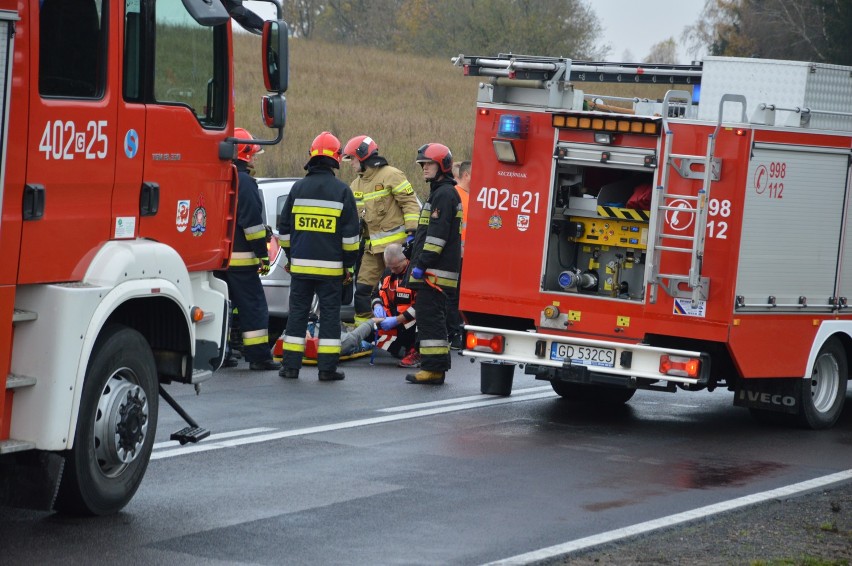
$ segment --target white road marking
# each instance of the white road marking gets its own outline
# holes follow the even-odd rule
[[[470,401],[481,400],[489,397],[482,394],[472,396],[415,404],[379,409],[378,412],[386,413],[399,412],[424,408],[448,405]],[[551,391],[553,387],[549,386],[520,388],[512,390],[512,395],[516,396],[545,391]]]
[[[571,541],[489,563],[485,566],[523,565],[546,560],[573,552],[612,542],[621,539],[665,528],[770,500],[788,497],[821,488],[836,483],[852,480],[852,470],[847,470],[778,488],[702,507],[680,513]]]
[[[551,391],[534,394],[511,397],[502,397],[463,403],[458,403],[451,406],[426,409],[397,414],[388,415],[290,430],[272,432],[243,438],[226,439],[216,442],[209,442],[210,438],[206,439],[199,444],[189,445],[181,447],[153,452],[150,459],[155,460],[220,449],[318,433],[349,429],[376,424],[399,421],[422,417],[471,409],[533,400],[551,397],[556,395]]]

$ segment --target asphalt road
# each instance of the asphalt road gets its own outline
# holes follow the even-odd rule
[[[140,490],[124,511],[113,517],[84,519],[0,508],[0,554],[4,563],[249,564],[481,564],[518,556],[649,521],[852,469],[852,410],[847,410],[836,429],[818,432],[766,426],[753,421],[747,411],[731,406],[732,395],[726,391],[662,393],[639,392],[626,406],[609,413],[564,402],[544,383],[516,371],[511,397],[480,395],[479,366],[458,357],[444,387],[410,385],[393,359],[380,355],[371,367],[368,358],[343,364],[348,377],[342,382],[318,382],[314,368],[304,368],[300,380],[282,380],[275,372],[253,373],[244,365],[217,373],[197,397],[189,386],[175,385],[168,388],[194,418],[214,433],[200,444],[181,447],[167,440],[170,432],[184,426],[177,415],[162,401],[155,452]]]

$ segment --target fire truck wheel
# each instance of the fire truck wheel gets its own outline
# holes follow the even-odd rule
[[[110,324],[103,329],[94,348],[85,376],[73,448],[65,453],[65,467],[56,505],[58,512],[79,515],[103,515],[120,511],[133,496],[140,484],[148,464],[156,431],[158,412],[157,371],[153,354],[145,338],[137,331],[122,325]]]
[[[824,429],[833,426],[840,416],[846,396],[848,377],[848,368],[845,350],[839,340],[834,337],[825,342],[816,358],[810,379],[799,380],[799,392],[798,396],[799,406],[799,423],[806,428],[815,429]]]
[[[586,385],[555,380],[550,382],[553,390],[559,395],[567,400],[574,402],[580,402],[605,406],[621,405],[628,402],[635,393],[635,389],[612,387],[597,385]]]

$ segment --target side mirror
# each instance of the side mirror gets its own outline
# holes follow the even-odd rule
[[[261,110],[262,118],[266,126],[272,128],[284,128],[286,119],[286,100],[284,94],[278,94],[274,95],[267,95],[262,98],[262,106]]]
[[[288,43],[289,29],[287,23],[281,19],[276,21],[265,21],[263,28],[262,39],[264,68],[263,73],[266,90],[270,92],[285,93],[288,87],[289,75],[289,48]]]

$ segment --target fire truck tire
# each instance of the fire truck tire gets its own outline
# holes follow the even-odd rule
[[[158,417],[158,380],[154,356],[145,338],[137,331],[119,324],[110,324],[103,329],[94,348],[85,376],[73,448],[65,453],[65,466],[55,508],[62,513],[77,515],[104,515],[117,512],[127,504],[139,487],[148,464],[153,445]]]
[[[798,421],[804,427],[816,430],[829,428],[835,424],[841,414],[845,400],[848,381],[848,369],[846,353],[838,338],[829,338],[821,348],[816,358],[810,379],[799,380],[799,391],[798,396],[799,408]]]
[[[580,402],[604,406],[622,405],[628,402],[635,393],[636,389],[603,386],[601,385],[588,385],[554,380],[550,382],[553,390],[564,399],[574,402]]]

